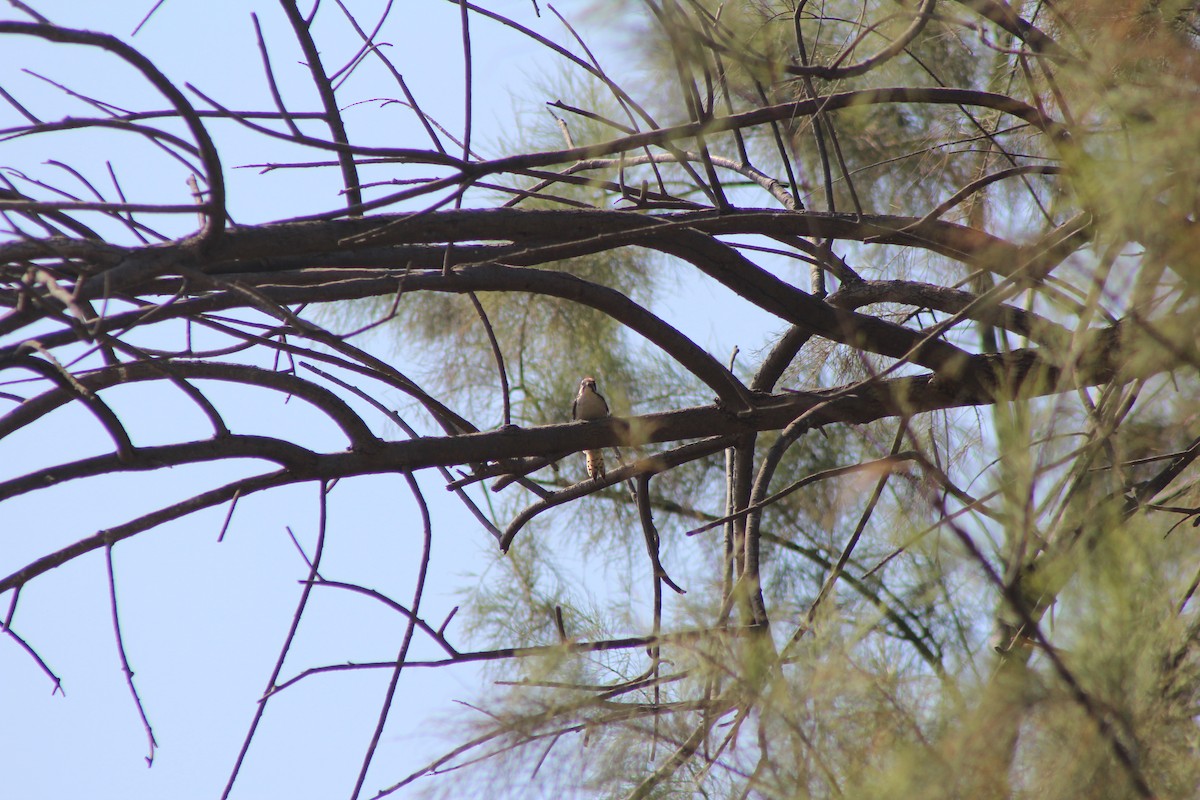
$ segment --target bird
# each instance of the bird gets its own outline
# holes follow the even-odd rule
[[[572,419],[588,421],[602,419],[609,416],[609,408],[604,398],[598,393],[596,380],[591,377],[586,377],[581,381],[579,389],[572,406]],[[585,450],[587,473],[592,480],[599,480],[605,476],[605,469],[602,450]]]

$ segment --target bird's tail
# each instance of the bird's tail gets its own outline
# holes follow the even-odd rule
[[[594,480],[598,480],[605,477],[605,466],[602,450],[585,450],[587,472],[590,478]]]

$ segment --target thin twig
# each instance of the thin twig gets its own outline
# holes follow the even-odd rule
[[[229,796],[267,706],[270,697],[274,692],[284,663],[294,641],[315,580],[317,576],[324,550],[327,525],[328,499],[328,487],[323,481],[319,486],[319,509],[316,546],[308,568],[308,579],[304,584],[291,623],[261,699],[256,705],[256,709],[248,730],[238,754],[226,785],[221,796],[222,800],[226,800]]]
[[[105,561],[108,584],[110,611],[116,645],[122,670],[142,726],[146,734],[148,742],[147,766],[152,766],[157,743],[140,696],[134,684],[134,674],[127,657],[119,618],[115,576],[112,555],[113,547],[111,543],[105,547]]]
[[[359,797],[369,768],[382,734],[414,634],[419,606],[424,595],[425,585],[431,556],[432,538],[432,524],[427,505],[416,481],[411,472],[405,472],[405,478],[419,509],[422,526],[422,547],[409,618],[373,734],[364,756],[362,765],[351,796],[355,800]]]

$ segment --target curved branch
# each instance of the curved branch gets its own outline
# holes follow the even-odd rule
[[[911,361],[939,372],[954,375],[969,354],[946,342],[870,316],[837,308],[780,279],[743,256],[733,248],[708,236],[685,232],[670,238],[648,238],[644,245],[687,260],[740,296],[780,318],[833,341],[848,344],[900,360]]]
[[[636,503],[641,526],[654,581],[665,584],[679,595],[687,592],[672,580],[661,563],[660,544],[660,535],[653,521],[652,501],[650,495],[650,473],[641,473],[637,477]],[[661,590],[656,584],[655,593],[656,622],[655,627],[656,634],[661,620]]]
[[[363,595],[379,602],[402,615],[409,622],[413,624],[423,632],[451,658],[459,657],[464,654],[454,648],[441,632],[435,629],[419,616],[416,612],[376,590],[367,588],[356,584],[324,579],[319,577],[314,580],[314,586],[341,589]],[[290,681],[275,687],[272,694],[287,686]]]
[[[960,189],[921,218],[919,225],[938,218],[971,195],[991,184],[1012,177],[1030,174],[1053,175],[1063,174],[1067,171],[1064,167],[1055,165],[1024,165],[1004,169],[981,177],[969,183]]]
[[[662,349],[732,406],[747,406],[748,390],[730,371],[680,331],[618,291],[563,272],[486,264],[456,268],[448,274],[439,269],[426,271],[371,271],[369,279],[354,279],[350,270],[332,274],[318,285],[311,285],[311,273],[284,274],[232,275],[226,277],[248,284],[265,279],[271,283],[255,286],[255,291],[281,305],[312,301],[324,301],[391,294],[397,291],[432,291],[464,294],[485,291],[516,291],[547,295],[577,302],[604,312]],[[193,318],[202,313],[251,305],[251,298],[233,293],[219,293],[161,308],[155,319]],[[146,313],[140,310],[112,316],[97,323],[100,330],[113,330],[135,323]],[[75,340],[69,330],[40,337],[45,346],[59,346]],[[11,348],[0,348],[0,364],[10,357]],[[303,286],[287,285],[291,278],[299,278]],[[173,293],[177,287],[162,286],[160,291]]]
[[[111,544],[105,548],[105,555],[110,611],[116,646],[123,673],[135,707],[148,740],[148,754],[145,759],[148,766],[152,766],[158,744],[142,700],[133,680],[134,672],[128,660],[121,627],[116,588],[116,583]]]
[[[120,463],[130,459],[134,450],[132,442],[120,419],[103,400],[59,364],[47,362],[32,356],[18,356],[10,360],[14,366],[22,367],[39,375],[58,386],[60,395],[64,403],[73,397],[79,398],[105,429],[113,440],[117,450],[116,457]],[[22,343],[17,349],[24,347],[27,343]]]
[[[1069,54],[1049,35],[1021,17],[1011,6],[1002,0],[957,0],[958,3],[992,22],[1027,45],[1035,52],[1041,54],[1048,54],[1060,59],[1079,60],[1074,56]]]
[[[0,141],[6,141],[40,133],[91,128],[108,128],[137,134],[153,140],[160,139],[177,147],[190,155],[202,156],[200,149],[181,137],[166,131],[132,122],[127,119],[115,118],[70,117],[53,122],[44,122],[18,128],[0,129]],[[194,212],[196,207],[190,204],[189,209]],[[183,160],[184,165],[191,166],[187,161]],[[154,208],[161,206],[150,206]]]
[[[252,435],[231,435],[226,437],[186,443],[137,448],[124,459],[118,454],[106,454],[49,467],[0,483],[0,501],[33,491],[52,487],[72,480],[119,472],[140,472],[204,462],[243,458],[259,458],[280,464],[296,481],[311,476],[319,463],[317,453],[284,440]]]
[[[845,67],[810,65],[783,65],[783,71],[792,75],[821,78],[828,80],[838,80],[863,75],[900,54],[924,29],[932,15],[936,0],[923,0],[908,28],[881,50],[860,62]],[[845,48],[844,54],[848,54],[854,47],[869,31],[864,31],[855,41]],[[800,11],[802,5],[797,8],[797,28]]]
[[[154,362],[123,364],[76,376],[75,380],[90,393],[116,385],[160,379],[181,378],[222,381],[257,386],[304,399],[319,409],[337,424],[354,448],[370,447],[377,438],[363,420],[337,395],[325,388],[291,374],[246,365],[191,361],[174,361],[166,364]],[[70,401],[78,392],[63,387],[27,400],[0,419],[0,438],[33,422]],[[217,430],[217,441],[225,431]]]
[[[828,298],[831,305],[854,309],[877,303],[893,303],[928,308],[953,314],[968,309],[967,317],[979,322],[1000,327],[1049,347],[1062,349],[1067,345],[1072,334],[1062,326],[1036,313],[1005,304],[971,307],[979,297],[973,293],[933,284],[899,280],[886,281],[868,281],[844,286]]]
[[[87,553],[208,507],[220,505],[235,497],[241,497],[267,489],[307,480],[290,475],[286,469],[240,480],[162,508],[126,523],[104,530],[36,560],[0,580],[0,593],[22,586],[34,578]]]
[[[468,297],[484,328],[496,365],[500,384],[503,413],[503,426],[511,425],[511,404],[509,380],[502,351],[491,322],[476,293],[468,292]]]
[[[110,35],[89,31],[69,29],[47,24],[0,21],[0,34],[6,33],[39,37],[53,42],[88,45],[111,52],[135,68],[161,93],[168,99],[193,136],[205,167],[205,177],[209,187],[209,197],[203,205],[206,217],[205,225],[199,235],[199,244],[204,248],[217,242],[224,230],[225,218],[225,188],[221,162],[214,144],[196,111],[183,95],[154,64],[138,51]]]

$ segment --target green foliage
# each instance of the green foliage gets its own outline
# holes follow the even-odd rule
[[[680,599],[649,581],[632,485],[614,487],[550,516],[496,567],[472,608],[473,634],[489,643],[557,644],[556,608],[570,642],[611,640],[632,632],[669,634],[658,646],[576,653],[560,645],[506,673],[520,682],[489,697],[494,725],[513,749],[561,754],[545,784],[615,797],[1062,797],[1191,796],[1197,783],[1196,542],[1192,528],[1173,523],[1195,518],[1196,474],[1191,467],[1170,496],[1139,495],[1195,437],[1195,348],[1182,328],[1196,321],[1198,134],[1195,19],[1183,5],[1070,2],[1042,24],[1068,52],[1033,52],[1031,42],[944,3],[900,53],[860,75],[806,78],[795,67],[852,65],[902,35],[912,22],[908,7],[863,3],[655,3],[637,31],[644,69],[636,83],[658,124],[677,124],[848,91],[949,86],[1000,94],[1061,120],[1068,134],[1038,129],[984,104],[913,102],[862,105],[752,127],[737,140],[694,137],[671,144],[682,162],[593,165],[586,184],[556,184],[522,206],[654,207],[648,191],[680,204],[714,202],[702,148],[781,179],[791,169],[807,209],[920,217],[978,178],[1020,165],[1021,175],[975,191],[937,216],[1022,243],[1035,242],[1077,214],[1090,220],[1092,243],[1054,273],[968,271],[943,253],[838,242],[867,278],[926,281],[1037,314],[1054,340],[965,325],[944,338],[971,350],[1011,354],[1034,342],[1054,369],[1002,383],[989,411],[948,411],[863,424],[828,424],[799,438],[763,477],[779,432],[761,433],[740,450],[658,474],[651,483],[659,554],[666,572],[690,592]],[[694,380],[599,312],[567,301],[499,294],[479,297],[506,357],[519,425],[562,421],[580,376],[596,375],[617,415],[680,407],[703,394]],[[402,299],[395,327],[403,346],[426,352],[439,390],[495,415],[495,367],[483,326],[464,297]],[[629,246],[548,266],[618,290],[670,317],[673,262]],[[894,362],[862,348],[814,338],[788,366],[780,385],[810,388],[870,384]],[[566,122],[574,146],[606,141],[617,134],[599,119],[628,121],[598,81],[590,80],[542,90],[596,114]],[[746,482],[764,478],[763,496],[829,472],[756,513],[762,564],[747,569],[744,516],[690,539],[684,532],[724,515]],[[1089,334],[1120,319],[1140,323],[1168,312],[1179,315],[1162,327],[1134,325],[1120,340],[1124,373],[1110,383],[1082,378],[1081,357],[1104,356]],[[950,317],[897,301],[857,309],[902,325]],[[519,142],[560,148],[561,127],[541,115]],[[871,471],[836,471],[894,451],[910,460]],[[735,207],[758,187],[733,177],[720,185]],[[1170,357],[1190,366],[1171,379],[1150,374]],[[772,625],[747,629],[758,601]],[[544,189],[539,175],[508,189]]]

